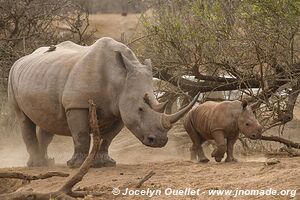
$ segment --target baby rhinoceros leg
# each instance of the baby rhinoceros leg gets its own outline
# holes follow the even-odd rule
[[[238,159],[234,158],[233,153],[233,149],[234,145],[238,138],[238,136],[231,138],[227,138],[227,156],[225,160],[225,162],[237,162],[237,160]]]
[[[209,160],[205,155],[202,147],[201,144],[198,150],[198,161],[204,163],[210,162],[209,161]]]
[[[191,156],[191,160],[196,160],[200,162],[206,163],[210,161],[209,160],[205,155],[203,151],[202,145],[205,141],[205,139],[201,137],[197,131],[192,126],[190,121],[186,121],[184,125],[186,130],[190,137],[193,143],[191,149],[190,147]]]
[[[190,150],[191,150],[191,160],[196,160],[200,162],[205,163],[209,162],[209,160],[205,155],[201,144],[203,143],[203,142],[199,145],[195,145],[193,144]]]
[[[212,153],[211,156],[214,157],[216,162],[220,162],[222,160],[227,149],[226,145],[223,131],[216,131],[212,133],[213,139],[216,141],[217,147]]]

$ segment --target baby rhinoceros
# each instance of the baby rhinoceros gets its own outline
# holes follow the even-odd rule
[[[261,137],[262,131],[262,127],[256,118],[251,108],[245,100],[241,101],[235,100],[237,101],[232,101],[216,102],[208,101],[196,107],[189,111],[185,119],[184,126],[191,139],[193,144],[191,148],[191,159],[206,163],[210,160],[205,155],[201,145],[207,140],[215,140],[217,147],[210,156],[214,157],[217,162],[220,162],[224,156],[225,152],[227,153],[227,157],[225,161],[228,162],[237,161],[233,156],[233,146],[238,138],[239,132],[243,133],[247,137],[253,139],[257,139]]]

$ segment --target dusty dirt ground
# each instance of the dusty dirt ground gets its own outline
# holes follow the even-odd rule
[[[95,197],[88,196],[86,199],[149,199],[149,197],[143,196],[135,196],[113,195],[112,190],[117,187],[123,192],[128,188],[133,188],[145,175],[151,171],[156,173],[153,177],[144,183],[141,189],[145,189],[149,188],[152,190],[158,189],[163,191],[167,188],[177,189],[194,188],[206,193],[198,196],[170,196],[162,195],[150,197],[153,199],[231,199],[235,197],[227,196],[208,196],[208,190],[213,189],[225,190],[246,189],[253,189],[260,190],[272,188],[279,190],[286,189],[297,190],[298,195],[293,198],[289,196],[239,196],[234,199],[300,199],[300,158],[276,157],[281,163],[273,165],[265,166],[266,157],[262,154],[258,153],[250,153],[246,156],[236,151],[239,163],[217,163],[213,161],[206,164],[201,164],[189,161],[189,152],[190,142],[180,127],[176,127],[170,134],[170,140],[165,148],[157,149],[148,148],[142,145],[130,132],[125,129],[117,137],[113,142],[110,150],[111,156],[118,162],[116,167],[107,168],[91,169],[80,184],[76,185],[75,189],[85,190],[96,193],[101,193],[101,196]],[[9,140],[2,144],[0,150],[0,162],[2,167],[0,172],[11,171],[15,171],[22,172],[34,175],[51,171],[57,171],[70,173],[74,173],[76,169],[69,169],[65,163],[71,156],[73,147],[71,138],[65,137],[56,137],[52,144],[50,144],[49,153],[50,157],[54,157],[57,165],[50,167],[26,168],[25,166],[27,155],[24,145],[19,137],[13,141]],[[41,192],[55,191],[65,180],[66,178],[54,177],[44,180],[31,181],[30,183],[25,183],[19,180],[0,180],[0,193],[15,191],[35,190]],[[206,146],[206,153],[208,157],[212,150],[212,146]]]
[[[222,163],[217,163],[199,164],[188,161],[158,162],[139,164],[120,164],[116,167],[111,168],[91,169],[80,184],[76,188],[81,190],[85,190],[103,193],[98,197],[93,197],[93,199],[145,199],[145,196],[125,196],[121,195],[115,196],[111,193],[113,188],[118,187],[121,191],[125,191],[125,188],[135,186],[139,181],[141,177],[145,176],[148,172],[152,170],[157,173],[151,179],[144,183],[142,189],[150,188],[153,189],[159,189],[172,188],[176,189],[193,188],[198,188],[202,191],[206,192],[210,189],[267,189],[271,188],[279,190],[282,189],[298,189],[298,194],[300,191],[300,183],[299,179],[300,167],[300,158],[280,158],[281,163],[271,166],[264,166],[264,162],[256,162]],[[55,190],[63,183],[64,178],[52,178],[45,180],[33,181],[30,183],[23,184],[19,190],[26,190],[33,189],[37,191],[44,192]],[[34,174],[50,171],[60,171],[72,173],[72,170],[62,166],[47,168],[15,168],[11,170],[24,172]],[[168,196],[164,195],[151,197],[155,199],[232,199],[228,196],[219,197],[209,196],[205,194],[197,196]],[[243,197],[239,196],[237,199],[293,199],[289,196],[264,196],[260,197],[256,196],[247,196]],[[10,189],[19,187],[22,181],[9,181]],[[0,171],[5,171],[8,169],[1,169]],[[300,199],[297,195],[294,199]]]
[[[113,142],[109,153],[117,162],[117,166],[110,168],[91,169],[80,184],[76,185],[75,189],[86,190],[101,193],[99,197],[86,196],[86,199],[150,199],[145,196],[113,196],[112,189],[118,187],[123,193],[126,187],[132,188],[148,173],[153,170],[156,174],[152,178],[144,183],[141,189],[159,189],[163,190],[167,188],[177,189],[192,188],[201,190],[201,194],[197,196],[168,196],[164,195],[151,197],[151,199],[262,199],[300,199],[300,158],[277,157],[280,163],[269,166],[265,166],[266,157],[261,153],[246,153],[238,144],[235,153],[239,160],[239,163],[217,163],[213,161],[206,164],[200,164],[189,161],[189,148],[191,143],[181,126],[173,128],[169,135],[169,141],[165,148],[154,149],[143,146],[133,135],[126,130],[122,131]],[[71,157],[73,149],[72,139],[68,137],[55,137],[49,148],[49,156],[55,158],[56,165],[51,167],[30,168],[24,167],[28,156],[20,133],[17,129],[9,137],[0,139],[0,172],[15,171],[33,174],[38,174],[50,171],[57,171],[74,173],[76,169],[69,169],[65,163]],[[129,15],[125,17],[115,14],[106,14],[104,15],[90,15],[91,26],[98,29],[97,37],[109,36],[119,40],[122,33],[125,32],[125,37],[133,34],[138,22],[138,15]],[[65,178],[54,177],[44,180],[32,181],[28,183],[17,180],[0,179],[0,194],[6,192],[32,190],[43,192],[55,190],[64,182]],[[288,189],[297,190],[297,196],[240,196],[236,197],[228,196],[208,196],[207,192],[211,189],[230,189],[235,190],[236,188],[243,189]],[[285,129],[288,134],[284,137],[300,142],[300,107],[297,107],[295,119]],[[265,150],[276,150],[281,146],[274,143],[268,143]],[[208,157],[212,150],[212,146],[206,146],[206,153]],[[276,135],[276,130],[269,133]]]

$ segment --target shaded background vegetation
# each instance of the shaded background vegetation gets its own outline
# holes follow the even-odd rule
[[[168,84],[162,84],[162,89],[169,98],[170,94],[187,98],[194,95],[200,90],[203,94],[203,101],[208,99],[219,100],[247,98],[250,102],[256,102],[257,112],[266,128],[282,124],[292,120],[295,103],[300,91],[299,30],[300,2],[287,0],[275,1],[244,1],[176,0],[165,1],[153,0],[149,2],[152,7],[151,14],[145,14],[142,19],[143,29],[142,35],[146,35],[147,39],[142,39],[137,48],[143,57],[150,57],[153,61],[155,76]],[[225,91],[216,96],[210,97],[213,91]]]
[[[92,32],[87,33],[87,28],[89,24],[88,18],[89,14],[87,9],[77,2],[68,0],[18,0],[14,1],[0,1],[0,70],[1,80],[0,84],[5,91],[9,70],[13,63],[19,58],[30,53],[35,49],[41,46],[45,46],[58,43],[65,40],[71,40],[80,44],[84,44],[87,40],[91,39]]]

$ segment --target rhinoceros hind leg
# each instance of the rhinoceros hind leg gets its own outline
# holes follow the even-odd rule
[[[38,138],[39,145],[40,151],[43,156],[47,162],[47,165],[54,165],[54,158],[49,158],[47,153],[47,149],[53,138],[54,134],[48,132],[40,128],[38,128],[37,136]]]
[[[88,109],[72,109],[67,112],[67,120],[72,136],[74,144],[74,152],[72,157],[68,162],[67,160],[67,165],[72,168],[79,167],[80,167],[86,158],[89,152],[90,144],[89,124],[88,115]]]
[[[186,118],[184,123],[184,127],[186,131],[190,137],[190,138],[192,142],[192,147],[190,148],[191,156],[191,160],[193,160],[193,161],[197,160],[197,156],[198,148],[201,146],[198,133],[195,130],[192,125],[190,120],[188,119],[190,118]]]
[[[42,166],[47,165],[47,163],[40,151],[40,150],[36,133],[36,126],[23,112],[19,112],[17,116],[20,122],[20,126],[22,134],[23,139],[26,146],[27,151],[29,154],[29,159],[27,163],[28,168],[29,167],[38,166]]]
[[[204,154],[203,152],[203,156],[200,156],[199,154],[198,158],[199,162],[204,163],[206,163],[210,161]],[[202,149],[202,151],[203,151],[203,150]]]
[[[210,161],[205,155],[203,149],[202,145],[205,141],[205,139],[200,136],[201,140],[200,138],[200,144],[201,144],[199,148],[198,149],[197,156],[198,154],[198,161],[202,163],[206,163]]]
[[[199,136],[198,134],[194,134],[190,132],[189,133],[189,134],[193,144],[192,145],[191,149],[190,147],[191,156],[191,160],[198,160],[200,155],[203,151],[202,147],[202,143],[205,141],[201,141]],[[205,158],[204,153],[203,153],[202,154]]]
[[[228,156],[225,160],[225,162],[237,162],[239,161],[235,158],[228,158]]]
[[[186,130],[190,137],[193,143],[191,149],[190,147],[191,156],[191,160],[196,160],[200,162],[205,163],[209,162],[209,160],[205,155],[203,150],[202,145],[206,140],[202,137],[200,135],[193,127],[190,121],[186,121],[184,125]]]

